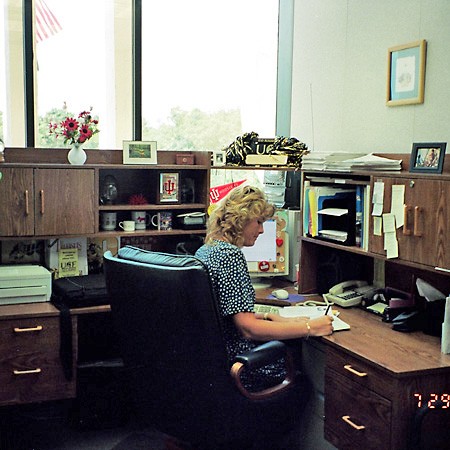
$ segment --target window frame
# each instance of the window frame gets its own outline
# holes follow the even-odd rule
[[[294,5],[294,0],[279,0],[279,25],[276,100],[276,115],[275,119],[277,136],[289,136],[291,127],[292,66],[293,53]],[[26,147],[34,147],[37,138],[36,134],[37,126],[35,99],[34,35],[33,0],[23,0],[24,52],[24,88],[25,92],[24,111],[26,133],[25,142]],[[132,140],[141,140],[142,134],[142,48],[141,44],[142,34],[142,0],[132,0],[132,49],[133,53],[132,72]]]

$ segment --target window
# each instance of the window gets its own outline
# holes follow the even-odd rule
[[[278,0],[232,0],[222,1],[200,0],[168,0],[163,2],[142,1],[142,100],[143,138],[158,141],[158,148],[198,150],[219,149],[231,143],[236,136],[255,130],[262,138],[275,136],[278,29]]]
[[[84,148],[121,148],[123,140],[131,138],[131,71],[131,24],[120,27],[118,22],[125,12],[129,19],[131,9],[121,2],[108,0],[79,0],[75,3],[71,0],[35,0],[36,74],[37,86],[36,101],[39,120],[39,131],[36,146],[45,147],[64,147],[64,141],[48,134],[48,122],[57,122],[69,115],[76,118],[79,113],[92,107],[92,115],[98,118],[101,132],[88,141]],[[124,106],[119,121],[117,117],[118,105],[123,103],[123,98],[128,99],[129,106]],[[121,58],[119,52],[126,55]],[[123,123],[127,125],[124,132]],[[115,64],[119,57],[119,64]]]
[[[0,132],[8,146],[65,147],[64,142],[48,135],[48,124],[68,115],[75,115],[91,107],[99,120],[101,132],[88,142],[87,148],[122,148],[122,141],[137,138],[157,140],[159,149],[218,149],[230,143],[236,136],[255,130],[262,138],[276,135],[276,110],[283,107],[277,87],[280,83],[278,42],[283,37],[278,32],[278,17],[292,0],[160,0],[77,0],[1,0],[0,23],[2,30],[0,40]],[[144,25],[135,48],[141,49],[142,59],[137,62],[142,71],[133,72],[133,16]],[[133,132],[133,125],[141,122],[143,127]],[[133,92],[142,94],[133,99]]]
[[[25,96],[24,86],[23,51],[23,13],[21,0],[0,0],[0,136],[4,141],[7,146],[25,146],[24,96]]]

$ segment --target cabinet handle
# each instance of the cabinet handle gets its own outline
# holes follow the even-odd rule
[[[368,374],[364,372],[360,372],[352,368],[352,366],[348,364],[349,365],[345,365],[344,368],[345,369],[350,372],[358,376],[359,377],[366,377],[367,375]]]
[[[342,420],[348,424],[353,428],[357,430],[364,430],[365,428],[365,426],[356,424],[350,420],[350,416],[342,416]]]
[[[410,206],[406,205],[404,205],[404,219],[403,234],[406,235],[411,235],[411,229],[408,228],[408,213],[411,208]]]
[[[43,329],[43,327],[39,325],[38,326],[26,328],[22,328],[16,327],[14,328],[14,332],[17,333],[27,332],[42,331]]]
[[[422,209],[418,206],[415,206],[414,211],[414,236],[419,237],[423,236],[422,235],[422,233],[419,229],[419,221],[421,210]]]
[[[23,370],[15,370],[13,371],[14,375],[21,375],[34,374],[41,373],[42,370],[39,368],[35,368],[37,369]]]
[[[28,190],[25,190],[25,213],[28,217],[29,213],[29,194]]]
[[[44,194],[44,190],[40,190],[40,194],[41,208],[40,212],[43,216],[44,212],[45,201]]]

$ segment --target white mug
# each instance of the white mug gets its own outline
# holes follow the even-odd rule
[[[125,221],[119,222],[119,227],[123,229],[124,231],[129,232],[135,231],[135,222],[130,220]]]
[[[135,223],[135,229],[138,230],[145,230],[147,226],[150,222],[150,218],[149,214],[148,214],[143,211],[132,211],[131,214],[132,219]]]
[[[106,231],[112,231],[116,229],[117,219],[117,213],[115,212],[102,212],[101,215],[101,228]]]
[[[157,227],[158,230],[172,230],[172,212],[168,211],[164,211],[156,214],[151,217],[151,222],[153,226]]]

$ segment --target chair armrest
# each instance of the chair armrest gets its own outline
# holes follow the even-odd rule
[[[296,371],[293,357],[289,348],[282,341],[270,341],[242,354],[236,356],[236,361],[232,366],[230,372],[239,391],[245,396],[253,400],[266,399],[271,397],[291,387],[294,383]],[[246,389],[242,383],[241,379],[241,375],[244,370],[249,370],[259,368],[276,361],[284,355],[286,362],[286,377],[282,382],[276,385],[258,392],[251,392]]]
[[[254,349],[236,356],[235,360],[242,363],[249,369],[253,369],[265,366],[265,365],[269,364],[286,355],[287,351],[287,347],[283,342],[279,341],[270,341],[254,348]]]

